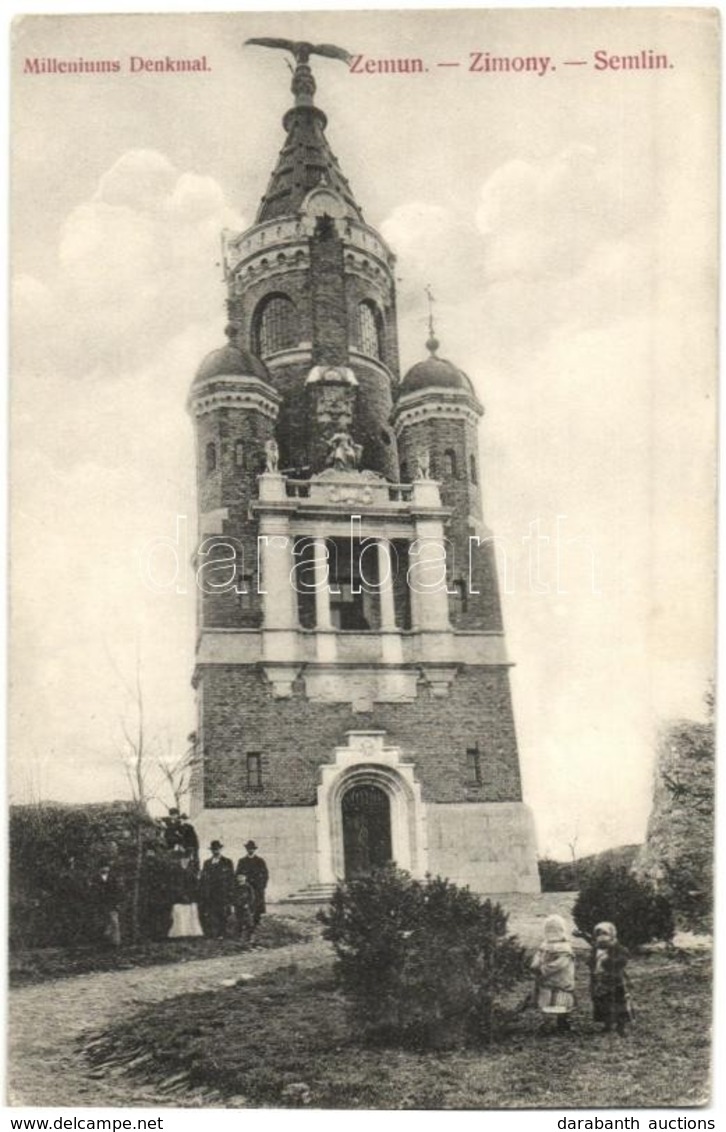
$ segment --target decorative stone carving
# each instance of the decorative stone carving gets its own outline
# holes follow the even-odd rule
[[[433,695],[438,698],[448,696],[451,684],[456,676],[459,666],[458,664],[452,664],[445,666],[436,666],[426,665],[422,667],[422,674]]]
[[[357,487],[353,485],[340,484],[328,487],[328,498],[331,503],[338,503],[348,505],[360,504],[361,505],[370,505],[373,501],[374,497],[370,487],[365,486]]]
[[[416,478],[420,480],[425,480],[430,478],[430,453],[428,449],[422,448],[417,452],[416,459],[417,467],[416,474]]]
[[[269,438],[265,444],[265,449],[266,471],[269,475],[271,473],[278,474],[279,450],[277,443],[274,438]]]
[[[358,383],[352,370],[348,366],[318,365],[312,368],[306,380],[306,386],[311,403],[311,414],[314,422],[311,458],[314,467],[331,466],[341,469],[355,468],[360,457],[351,438],[354,418]],[[347,437],[348,444],[343,444]]]
[[[329,467],[311,478],[309,498],[311,502],[363,506],[387,506],[389,502],[389,483],[382,476],[368,469],[364,470],[350,469],[341,471],[333,467]]]
[[[292,696],[293,685],[301,670],[301,665],[294,665],[271,664],[263,666],[264,675],[271,684],[274,698],[288,698]]]
[[[328,467],[332,467],[337,471],[343,471],[356,470],[362,455],[362,446],[355,443],[349,432],[336,432],[327,442],[329,451],[326,463]]]
[[[381,670],[356,670],[346,669],[336,672],[324,668],[318,670],[308,666],[303,673],[306,695],[311,702],[336,703],[350,703],[355,706],[356,702],[377,703],[410,703],[416,699],[418,674],[415,670],[391,667]]]
[[[354,409],[354,392],[351,387],[340,385],[321,386],[316,392],[316,419],[321,432],[325,436],[341,432],[349,433],[353,421]]]

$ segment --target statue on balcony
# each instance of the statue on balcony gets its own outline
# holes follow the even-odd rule
[[[279,454],[278,444],[274,438],[271,438],[266,441],[265,446],[266,473],[271,474],[278,474]]]
[[[360,461],[362,453],[362,446],[355,443],[349,432],[336,432],[327,442],[329,451],[325,465],[337,471],[349,471],[356,470]]]
[[[425,480],[430,478],[430,470],[431,462],[430,453],[427,448],[422,448],[417,452],[416,461],[416,478],[419,480]]]

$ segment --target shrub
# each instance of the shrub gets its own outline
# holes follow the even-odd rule
[[[576,869],[572,862],[563,862],[548,858],[540,858],[538,862],[538,866],[541,888],[543,892],[555,892],[576,891],[578,887]]]
[[[11,807],[9,827],[10,857],[9,895],[11,948],[65,946],[91,942],[98,931],[88,899],[89,881],[103,858],[112,859],[122,880],[125,899],[121,908],[122,936],[127,941],[133,933],[132,896],[138,849],[137,833],[152,839],[155,835],[154,822],[131,803],[120,803],[80,806],[41,804]]]
[[[336,978],[350,1005],[355,1025],[367,1041],[388,1042],[421,1048],[442,1048],[491,1039],[496,1028],[498,995],[526,975],[525,953],[514,937],[507,936],[507,917],[500,907],[440,878],[417,882],[404,872],[390,867],[337,888],[328,911],[318,914],[325,927],[323,935],[336,946]]]
[[[620,941],[628,948],[636,948],[654,940],[671,940],[675,930],[673,911],[667,899],[657,893],[648,882],[638,879],[625,867],[605,864],[595,868],[585,876],[572,912],[578,931],[587,939],[591,939],[594,927],[599,921],[610,921],[616,925]]]

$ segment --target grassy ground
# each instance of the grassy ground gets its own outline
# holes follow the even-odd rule
[[[579,1005],[572,1036],[542,1035],[540,1017],[533,1011],[513,1015],[499,1043],[486,1049],[433,1054],[361,1047],[348,1028],[344,1003],[337,993],[329,966],[304,972],[291,968],[221,991],[181,996],[142,1011],[85,1047],[96,1077],[125,1070],[143,1079],[165,1083],[171,1104],[184,1105],[184,1093],[191,1088],[209,1088],[219,1104],[242,1106],[399,1109],[461,1109],[692,1105],[705,1102],[708,1092],[711,992],[709,958],[657,952],[632,959],[630,970],[639,1011],[636,1024],[627,1038],[601,1034],[590,1020],[585,965],[578,964]]]
[[[240,941],[231,939],[220,940],[202,939],[176,939],[127,945],[115,950],[97,944],[76,947],[27,949],[10,953],[10,986],[20,986],[95,972],[110,971],[204,959],[212,959],[225,955],[236,954],[249,948]],[[262,919],[254,940],[255,946],[262,948],[277,948],[312,937],[314,929],[303,921],[268,915]]]

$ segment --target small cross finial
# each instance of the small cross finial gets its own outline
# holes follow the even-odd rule
[[[427,284],[425,291],[427,297],[429,312],[428,317],[429,337],[426,344],[431,354],[435,354],[439,346],[439,342],[435,335],[435,331],[433,313],[433,305],[435,301],[430,284]]]

